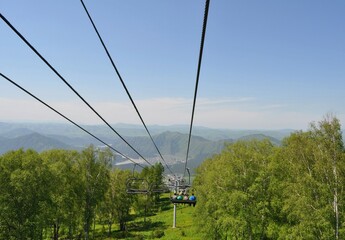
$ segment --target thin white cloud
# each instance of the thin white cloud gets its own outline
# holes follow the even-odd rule
[[[211,123],[213,125],[207,125],[216,128],[225,128],[234,129],[238,128],[243,129],[280,129],[284,128],[303,129],[307,128],[309,123],[314,119],[318,119],[319,117],[312,114],[297,112],[286,112],[264,111],[250,111],[243,109],[233,109],[229,108],[227,109],[214,109],[210,111],[197,112],[195,119],[195,124],[203,126],[207,123]]]
[[[54,119],[56,114],[49,110],[40,103],[34,100],[16,100],[10,99],[0,98],[0,120],[5,121],[31,121],[33,120],[42,121]]]
[[[288,128],[301,129],[307,128],[310,122],[316,121],[322,117],[318,113],[290,111],[283,111],[285,106],[277,104],[267,105],[261,106],[257,105],[253,98],[223,99],[208,99],[198,99],[194,120],[195,125],[218,128],[266,129]],[[189,124],[190,122],[192,107],[192,99],[178,98],[157,98],[137,101],[135,102],[146,124],[151,125],[156,124],[161,125],[184,124]],[[52,121],[64,122],[66,121],[57,114],[33,99],[27,100],[17,100],[0,98],[0,121]],[[108,123],[115,123],[142,124],[132,105],[128,102],[96,102],[90,104],[106,119]],[[75,102],[53,102],[49,104],[74,121],[81,124],[104,124],[86,105],[79,101]],[[345,120],[345,114],[339,114],[340,121]]]
[[[240,97],[242,98],[238,98],[228,99],[230,98],[224,99],[225,98],[219,99],[214,99],[202,98],[197,100],[197,105],[200,106],[217,105],[226,105],[230,104],[243,103],[252,102],[256,99],[249,97]]]
[[[287,107],[287,105],[285,104],[272,104],[268,105],[260,106],[260,109],[263,110],[279,109]]]

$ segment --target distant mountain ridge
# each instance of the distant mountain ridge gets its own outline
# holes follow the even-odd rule
[[[98,147],[104,147],[104,144],[72,125],[67,124],[47,123],[10,123],[0,122],[0,155],[10,150],[15,150],[21,148],[25,149],[32,148],[39,152],[50,149],[73,149],[80,150],[92,144]],[[189,156],[188,161],[188,167],[193,171],[201,162],[215,154],[219,154],[226,144],[240,140],[246,141],[253,139],[261,140],[266,138],[276,145],[280,145],[282,139],[290,135],[294,130],[289,129],[277,130],[242,130],[214,129],[195,126],[193,129]],[[183,172],[185,167],[186,153],[189,129],[188,125],[160,126],[155,125],[148,128],[158,148],[171,168],[175,172]],[[141,154],[152,163],[161,160],[157,151],[142,126],[125,124],[116,124],[112,126],[123,137]],[[130,157],[137,161],[139,158],[135,152],[129,147],[114,133],[107,126],[97,125],[83,125],[83,127],[125,155]],[[117,164],[127,162],[120,157],[116,157]],[[133,168],[130,162],[120,166],[123,168]]]
[[[37,133],[36,132],[27,128],[14,128],[16,129],[12,129],[2,134],[0,134],[4,137],[12,139],[14,138],[23,136],[28,135],[33,133]]]
[[[39,152],[50,149],[57,149],[55,148],[64,149],[73,149],[73,147],[63,143],[59,141],[42,135],[37,133],[29,133],[29,134],[12,138],[10,138],[0,137],[0,152],[1,154],[11,150],[16,150],[21,148],[26,149],[30,149],[28,148],[34,149]]]
[[[197,126],[193,126],[193,130],[192,132],[193,136],[199,136],[209,140],[218,141],[216,140],[233,139],[237,139],[244,136],[255,134],[263,134],[281,140],[296,130],[291,129],[271,130],[244,130],[222,129],[217,129]],[[8,123],[0,122],[0,135],[19,128],[27,129],[44,135],[60,135],[70,137],[84,137],[88,135],[76,127],[70,124],[56,123]],[[120,123],[111,125],[121,135],[130,137],[147,136],[146,130],[140,125],[124,124]],[[189,125],[175,125],[167,126],[151,125],[147,127],[152,135],[157,135],[166,131],[184,133],[189,133]],[[106,125],[81,125],[86,129],[100,137],[113,138],[116,136]]]
[[[73,149],[80,150],[89,145],[92,144],[99,147],[104,147],[104,145],[99,143],[96,139],[89,137],[82,138],[82,137],[71,138],[59,135],[47,135],[47,136],[22,128],[18,130],[13,130],[0,134],[0,155],[11,150],[16,150],[21,148],[26,149],[30,148],[39,152],[51,149]],[[172,165],[184,162],[186,155],[186,149],[188,138],[188,134],[184,134],[176,132],[165,132],[154,136],[153,137],[154,141],[162,154],[169,165],[172,164]],[[192,136],[191,141],[191,146],[189,156],[190,161],[197,163],[201,162],[207,157],[220,152],[224,145],[224,141],[212,141],[196,136]],[[139,153],[151,162],[161,160],[156,150],[149,137],[140,137],[125,137],[126,141],[132,145]],[[125,143],[121,140],[117,139],[102,139],[117,150],[126,155],[134,159],[138,159],[138,155]],[[15,132],[15,135],[10,135]]]
[[[14,123],[0,123],[0,155],[7,151],[22,148],[26,149],[31,148],[39,152],[46,150],[55,148],[80,150],[92,144],[98,147],[104,147],[104,144],[95,139],[74,126],[66,124]],[[267,131],[261,132],[257,130],[229,130],[213,129],[201,127],[193,127],[193,135],[192,135],[188,162],[188,166],[192,169],[198,166],[203,160],[221,152],[225,144],[240,140],[261,139],[268,138],[275,144],[280,145],[280,139],[264,134],[272,132],[274,136],[282,136],[286,135],[292,131],[287,130],[277,131]],[[186,157],[188,134],[189,130],[187,126],[149,126],[150,131],[155,142],[159,150],[169,165],[176,170],[183,170]],[[114,125],[114,129],[143,156],[152,163],[161,160],[158,153],[147,134],[140,126],[134,125],[132,129],[130,125]],[[123,141],[105,126],[87,125],[83,127],[122,153],[134,159],[139,159],[138,155]],[[124,160],[118,157],[119,162]]]

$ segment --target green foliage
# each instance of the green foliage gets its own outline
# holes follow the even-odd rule
[[[198,202],[196,210],[197,222],[200,230],[206,239],[342,239],[345,228],[344,223],[345,211],[344,206],[345,194],[342,186],[345,181],[345,167],[344,148],[339,121],[334,117],[329,115],[317,124],[313,123],[307,132],[296,132],[284,140],[282,147],[274,147],[268,140],[258,141],[242,141],[229,145],[222,153],[207,160],[197,169],[197,176],[194,181],[198,196]]]
[[[164,232],[165,231],[160,230],[156,230],[152,232],[151,237],[153,239],[157,238],[161,238],[165,235]]]
[[[108,151],[99,152],[91,146],[80,153],[75,151],[57,150],[50,150],[39,154],[32,150],[20,150],[8,152],[0,157],[0,239],[42,239],[50,236],[50,231],[53,239],[59,239],[62,230],[69,239],[82,233],[83,225],[86,239],[95,216],[95,209],[103,199],[109,184],[109,166],[108,162],[112,154]]]
[[[53,185],[52,191],[50,197],[50,203],[46,210],[49,214],[50,225],[53,226],[53,235],[54,239],[58,239],[60,229],[67,229],[67,236],[70,238],[77,233],[78,227],[82,221],[82,218],[80,212],[80,207],[82,204],[82,186],[77,161],[81,157],[79,153],[75,151],[55,150],[50,150],[40,154],[42,159],[47,163],[51,172],[50,181]]]
[[[140,216],[144,216],[151,215],[155,213],[158,209],[158,204],[160,197],[161,192],[154,192],[157,190],[163,189],[163,176],[164,168],[161,163],[157,163],[152,166],[148,167],[144,167],[141,172],[141,173],[136,175],[137,180],[134,180],[134,187],[138,189],[145,190],[151,190],[146,194],[137,194],[134,200],[133,206],[135,211]]]
[[[126,230],[126,224],[130,219],[130,208],[132,207],[134,195],[127,194],[126,189],[126,182],[131,176],[131,172],[127,171],[123,171],[118,169],[114,169],[110,174],[110,185],[99,207],[99,217],[102,223],[106,224],[108,227],[108,236],[110,236],[112,231],[112,226],[114,222],[119,223],[119,228],[122,232]]]
[[[167,197],[163,201],[158,193],[145,196],[139,196],[127,194],[126,183],[128,179],[132,177],[132,172],[109,168],[112,157],[111,151],[105,150],[99,150],[91,146],[81,152],[62,150],[49,150],[39,154],[32,150],[22,150],[12,151],[0,156],[0,239],[94,239],[115,238],[126,238],[130,239],[137,238],[145,239],[150,238],[164,238],[166,229],[171,228],[171,208],[169,208],[170,202]],[[164,169],[160,163],[145,169],[140,174],[135,172],[136,176],[147,179],[149,183],[159,188],[162,183],[162,176]],[[141,202],[149,210],[144,223],[140,214],[134,214],[133,209],[135,202]],[[155,216],[159,209],[166,209],[166,213]],[[138,217],[142,222],[133,221]],[[114,226],[117,223],[119,227]]]
[[[80,172],[82,187],[82,192],[83,202],[82,202],[84,217],[84,229],[85,239],[89,239],[89,234],[91,230],[92,223],[95,221],[96,213],[96,208],[101,201],[103,200],[109,185],[109,162],[111,158],[111,152],[103,152],[100,150],[95,150],[93,146],[91,146],[86,149],[82,151],[80,160],[78,162]]]
[[[0,158],[0,225],[1,227],[0,238],[5,239],[41,239],[42,231],[47,225],[47,220],[48,216],[45,210],[50,201],[49,197],[54,187],[50,181],[50,171],[47,165],[42,160],[37,152],[30,150],[25,151],[21,150],[8,152]]]
[[[267,172],[270,156],[274,148],[272,144],[267,140],[259,141],[254,140],[252,141],[242,141],[229,145],[222,153],[207,161],[198,168],[197,172],[197,176],[194,182],[196,190],[198,194],[197,214],[200,231],[205,234],[205,238],[216,239],[235,238],[246,239],[255,238],[253,239],[261,238],[267,227],[269,221],[268,208],[270,201],[270,193],[268,192],[269,180]]]
[[[305,132],[298,132],[287,138],[279,154],[279,158],[286,163],[287,176],[279,180],[285,184],[283,191],[284,203],[281,213],[287,220],[290,226],[286,234],[292,238],[299,237],[306,239],[340,239],[340,233],[344,219],[344,209],[343,205],[344,193],[342,186],[345,180],[344,176],[345,166],[344,151],[339,121],[335,118],[331,116],[326,116],[326,118],[317,124],[313,123],[309,131]]]

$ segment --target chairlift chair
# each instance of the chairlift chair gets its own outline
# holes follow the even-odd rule
[[[187,204],[195,206],[197,201],[196,202],[196,198],[193,192],[191,196],[187,193],[191,186],[186,184],[178,185],[178,184],[182,182],[176,181],[176,183],[174,193],[172,196],[170,193],[170,199],[173,204]]]
[[[135,162],[133,169],[131,178],[127,179],[126,186],[126,190],[128,194],[148,194],[150,190],[150,187],[148,182],[146,179],[140,178],[135,177],[134,172],[135,174],[135,168],[137,164]]]
[[[137,178],[133,177],[134,178],[129,178],[126,183],[126,189],[127,193],[132,194],[147,194],[150,192],[150,188],[148,183],[147,180],[141,178]]]
[[[153,193],[166,193],[170,192],[170,190],[168,186],[166,184],[162,183],[163,184],[152,183],[151,186],[150,191]]]
[[[171,203],[176,204],[189,204],[191,207],[191,205],[195,206],[197,201],[195,196],[194,195],[193,193],[191,196],[187,195],[176,195],[176,192],[174,195],[170,197],[170,199]]]

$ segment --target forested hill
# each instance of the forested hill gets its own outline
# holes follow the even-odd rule
[[[50,149],[58,148],[59,149],[74,149],[79,150],[91,144],[97,146],[101,146],[98,141],[89,137],[80,137],[72,138],[60,135],[45,135],[33,132],[26,129],[21,129],[22,133],[20,131],[16,130],[0,134],[0,155],[10,150],[15,150],[21,148],[27,149],[31,148],[39,152]],[[186,147],[188,139],[188,135],[175,132],[166,132],[153,136],[154,140],[161,152],[167,159],[171,163],[177,163],[185,160],[186,151]],[[192,136],[192,145],[190,151],[190,158],[199,161],[206,157],[210,156],[221,151],[225,141],[213,141],[198,137]],[[148,137],[140,137],[125,137],[126,140],[139,152],[144,156],[151,159],[157,157],[157,152],[153,145]],[[113,139],[105,139],[105,141],[121,152],[133,158],[137,158],[137,154],[127,146],[124,142],[115,138]]]
[[[153,138],[161,153],[166,156],[170,159],[176,161],[185,161],[186,150],[188,139],[188,134],[184,134],[176,132],[165,132],[160,134],[153,136]],[[208,140],[204,138],[196,136],[192,136],[191,143],[190,155],[192,159],[200,158],[200,155],[207,155],[216,153],[221,151],[224,145],[224,141],[214,141]],[[154,157],[158,154],[156,150],[148,137],[127,137],[128,141],[140,152],[149,157]],[[115,148],[126,152],[135,158],[135,155],[123,141],[117,141],[114,146]]]
[[[29,133],[29,134],[12,138],[0,137],[0,154],[2,154],[10,150],[15,150],[21,148],[27,149],[30,148],[34,149],[39,152],[50,149],[73,149],[73,147],[68,145],[64,143],[49,137],[47,137],[37,133]]]
[[[26,149],[31,148],[39,152],[46,150],[55,148],[80,150],[91,144],[99,147],[103,146],[100,142],[73,126],[66,124],[14,123],[0,123],[0,155],[10,150],[22,148]],[[279,131],[275,131],[275,134],[269,135],[264,130],[263,132],[246,130],[228,130],[212,129],[200,127],[195,127],[191,141],[191,145],[189,157],[191,169],[197,166],[205,159],[219,152],[223,149],[225,142],[232,142],[239,139],[243,140],[268,138],[275,144],[280,144],[280,138],[276,138],[272,136],[283,136],[289,132],[285,130]],[[181,164],[185,161],[188,138],[187,126],[172,126],[168,127],[156,126],[148,126],[153,129],[152,134],[154,141],[167,162],[174,165],[178,169]],[[156,161],[160,157],[148,136],[142,133],[142,129],[138,126],[134,125],[114,125],[114,127],[138,152],[150,161]],[[104,126],[85,126],[83,127],[109,144],[119,151],[134,159],[138,158],[137,154],[112,132]]]
[[[240,138],[237,140],[242,140],[247,141],[245,140],[250,140],[254,139],[259,140],[267,139],[268,138],[272,143],[276,145],[280,145],[281,142],[277,139],[273,137],[262,134],[250,134],[252,135],[247,135]]]
[[[10,123],[0,122],[0,136],[9,132],[12,134],[22,134],[26,131],[39,133],[43,135],[59,135],[74,138],[80,137],[84,138],[88,135],[71,124],[51,123]],[[214,141],[228,139],[237,139],[246,136],[256,134],[261,134],[281,140],[289,135],[296,130],[291,129],[271,130],[248,130],[242,129],[238,130],[230,129],[219,129],[196,126],[193,126],[193,135],[205,138],[206,139]],[[130,137],[147,136],[145,129],[141,125],[119,124],[112,124],[112,126],[121,135]],[[157,135],[167,131],[188,134],[189,132],[189,125],[177,125],[165,126],[151,125],[147,127],[152,135]],[[112,138],[116,135],[105,125],[81,125],[86,129],[98,136]]]

